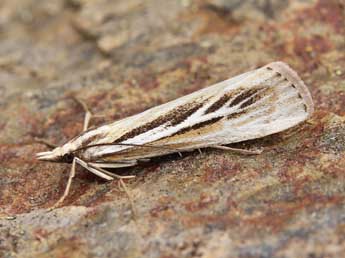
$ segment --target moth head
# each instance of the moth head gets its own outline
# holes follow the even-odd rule
[[[68,163],[72,163],[72,162],[74,158],[74,154],[70,150],[66,150],[66,149],[62,147],[58,147],[50,151],[37,153],[36,155],[37,159],[45,161],[57,162]]]

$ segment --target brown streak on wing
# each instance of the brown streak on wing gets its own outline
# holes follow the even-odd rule
[[[220,117],[216,117],[196,124],[192,126],[186,127],[170,135],[157,140],[152,142],[153,143],[156,145],[159,142],[163,140],[164,141],[165,141],[176,136],[193,132],[204,128],[208,126],[212,126],[213,125],[225,117],[221,116]]]
[[[278,98],[278,97],[273,89],[269,89],[271,90],[269,91],[273,93],[270,96],[265,102],[261,104],[261,109],[265,108],[263,107],[268,107],[266,111],[260,114],[256,114],[256,116],[250,116],[246,119],[239,122],[233,125],[239,127],[249,123],[257,119],[262,117],[267,116],[275,112],[276,108],[275,104]],[[231,114],[228,117],[228,119],[235,119],[244,114],[248,114],[259,107],[251,106],[253,107],[249,107],[242,111],[242,112]],[[267,118],[264,120],[268,123],[271,121]]]
[[[255,103],[261,99],[268,94],[272,92],[272,89],[267,87],[265,88],[263,88],[263,90],[257,94],[255,95],[251,95],[248,100],[247,100],[241,104],[239,108],[242,109],[247,107]]]
[[[267,84],[267,80],[265,80],[265,81],[256,86],[256,87],[245,90],[244,90],[238,95],[233,99],[229,105],[229,107],[231,107],[235,106],[245,100],[248,99],[248,100],[241,104],[240,108],[244,108],[252,104],[264,96],[271,87],[267,87],[266,82]],[[277,79],[279,80],[275,82],[275,86],[282,82],[286,80],[285,79],[280,73],[276,73],[270,78],[273,79]],[[264,90],[263,91],[256,95],[254,95],[260,91],[260,90]]]
[[[186,119],[195,112],[203,106],[204,102],[205,101],[201,102],[196,102],[188,103],[184,105],[182,105],[172,110],[166,114],[158,117],[158,118],[150,122],[140,126],[126,133],[114,141],[114,143],[118,143],[134,137],[141,134],[153,129],[164,124],[168,124],[169,126],[173,126],[180,123]]]
[[[220,117],[212,118],[212,119],[198,123],[192,126],[184,128],[177,132],[167,137],[172,137],[178,135],[179,135],[195,130],[200,129],[204,127],[209,126],[217,122],[223,118],[222,116]]]
[[[259,88],[254,88],[246,90],[241,93],[233,99],[229,105],[229,107],[231,107],[235,106],[244,100],[249,98],[258,92],[261,88],[261,87]]]
[[[239,89],[235,91],[228,92],[221,97],[217,100],[209,107],[208,107],[204,113],[204,114],[208,114],[213,112],[216,111],[222,107],[232,98],[237,95],[241,92],[243,91],[243,89]]]
[[[249,111],[247,110],[243,110],[239,112],[232,113],[226,116],[227,120],[230,120],[235,119],[243,115],[244,114],[245,114]]]

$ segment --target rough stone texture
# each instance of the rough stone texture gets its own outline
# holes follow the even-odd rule
[[[0,209],[0,257],[199,257],[344,257],[345,250],[345,0],[179,0],[133,0],[123,1],[101,0],[1,0],[0,5]],[[36,136],[61,144],[82,130],[83,110],[71,97],[75,96],[87,102],[94,113],[106,115],[92,121],[96,125],[133,114],[275,60],[283,60],[297,70],[311,90],[317,110],[310,120],[298,128],[261,139],[237,145],[248,148],[265,148],[264,154],[256,156],[244,156],[222,151],[208,150],[160,158],[141,166],[116,172],[138,176],[127,183],[137,213],[134,217],[127,197],[116,182],[107,183],[79,168],[69,196],[62,207],[51,212],[46,211],[62,194],[68,177],[69,165],[39,162],[34,157],[35,152],[47,150],[45,146],[34,142]]]

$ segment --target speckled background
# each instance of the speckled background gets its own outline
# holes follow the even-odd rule
[[[345,257],[345,0],[339,0],[126,0],[0,0],[0,246],[0,257],[139,257],[162,258],[207,257],[211,258],[250,257],[321,257]],[[79,167],[70,194],[62,207],[51,212],[45,210],[55,203],[62,194],[68,178],[69,165],[35,161],[34,153],[47,150],[44,145],[33,142],[36,136],[61,145],[82,130],[84,111],[71,97],[76,96],[86,102],[95,114],[103,115],[91,121],[96,125],[131,115],[275,60],[286,61],[297,71],[309,87],[317,109],[311,120],[292,130],[234,146],[249,148],[265,148],[261,155],[245,156],[223,151],[207,150],[180,155],[170,155],[130,169],[120,169],[118,173],[138,175],[135,179],[126,181],[137,213],[134,217],[128,198],[116,182],[104,182]]]

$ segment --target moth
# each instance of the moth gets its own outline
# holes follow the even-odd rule
[[[65,192],[58,203],[62,202],[68,193],[70,185],[74,176],[76,163],[92,173],[106,180],[112,180],[118,176],[108,171],[109,168],[118,168],[134,166],[140,161],[172,153],[179,153],[204,148],[216,148],[232,150],[237,150],[224,145],[267,136],[293,127],[309,118],[312,114],[314,109],[312,99],[307,87],[295,72],[286,64],[282,62],[273,62],[261,68],[253,70],[205,88],[167,103],[149,109],[141,113],[92,129],[87,129],[89,114],[87,117],[83,132],[63,145],[50,151],[37,153],[37,159],[47,161],[72,163],[71,171]]]

